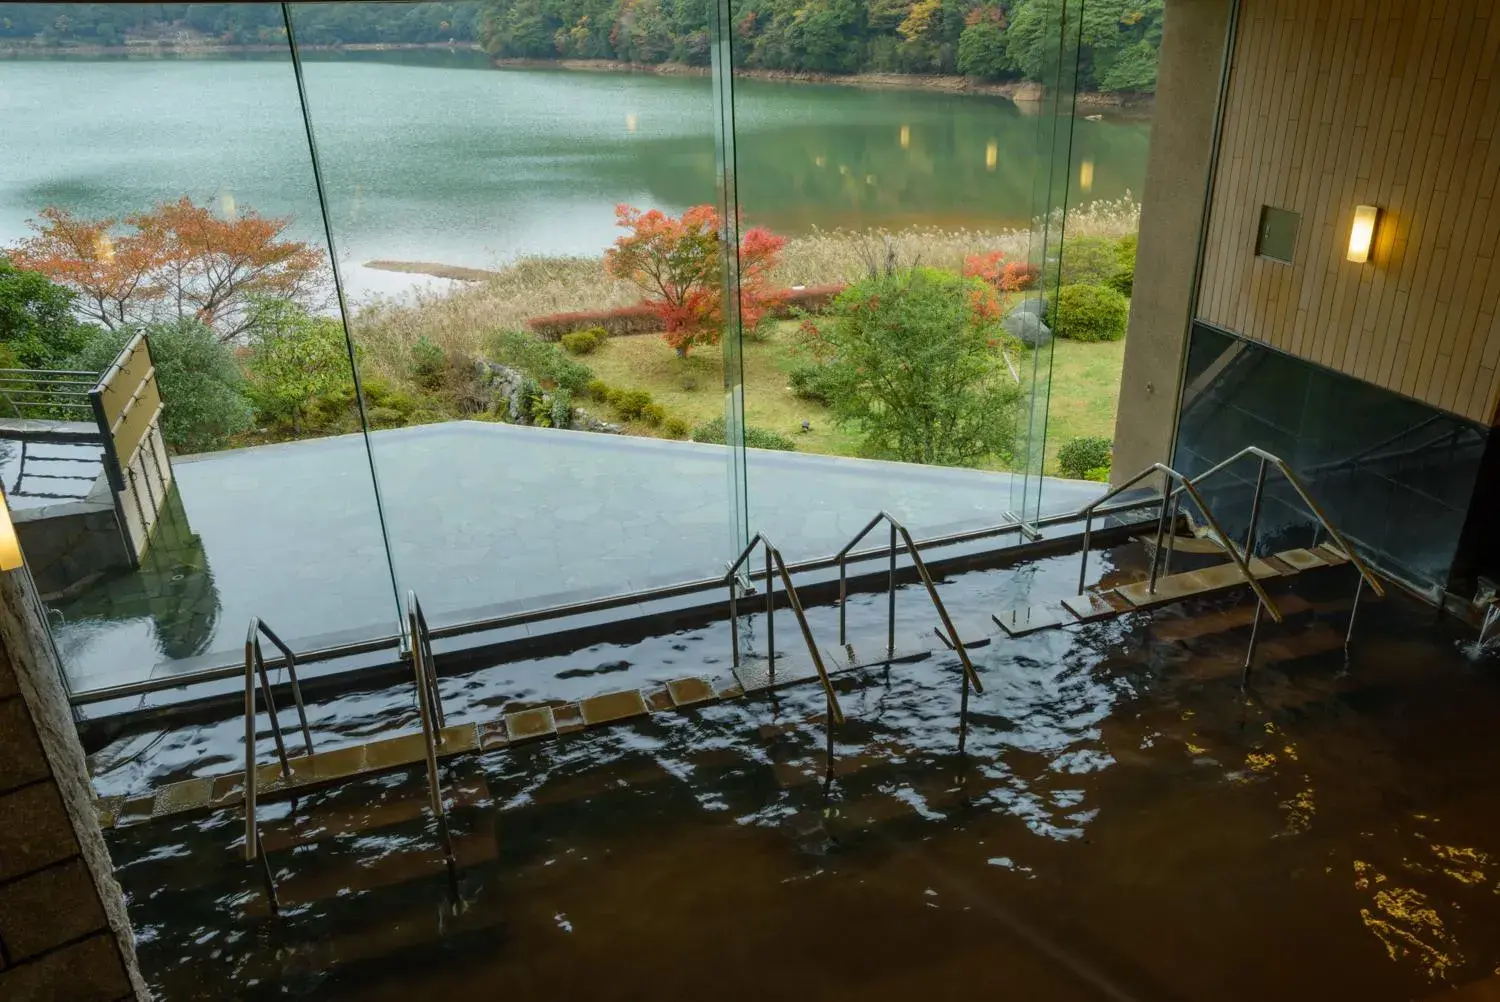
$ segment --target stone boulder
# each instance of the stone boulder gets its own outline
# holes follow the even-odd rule
[[[1032,348],[1047,344],[1052,338],[1052,331],[1037,314],[1019,309],[1005,318],[1001,325],[1008,334]]]

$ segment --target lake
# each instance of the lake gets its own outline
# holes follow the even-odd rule
[[[712,89],[707,77],[494,69],[476,52],[311,55],[305,66],[315,137],[324,169],[338,254],[352,295],[399,291],[424,280],[362,267],[375,258],[487,267],[523,254],[597,254],[615,238],[614,204],[623,202],[675,211],[713,199],[715,172]],[[184,194],[227,210],[292,216],[297,237],[324,241],[306,138],[289,57],[0,60],[0,247],[26,235],[25,221],[50,204],[90,216],[126,214]],[[739,194],[745,219],[791,236],[817,228],[899,227],[916,224],[985,229],[1025,225],[1032,214],[1037,119],[1001,97],[741,80],[735,94]],[[1141,192],[1149,137],[1147,121],[1077,121],[1073,154],[1074,203]]]

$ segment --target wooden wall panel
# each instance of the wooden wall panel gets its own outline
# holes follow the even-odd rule
[[[1486,424],[1500,424],[1500,142],[1500,14],[1488,0],[1242,0],[1201,281],[1198,319]],[[1300,212],[1301,226],[1294,262],[1288,265],[1256,257],[1255,248],[1262,205]],[[1373,203],[1384,209],[1372,263],[1361,266],[1344,260],[1354,207]]]

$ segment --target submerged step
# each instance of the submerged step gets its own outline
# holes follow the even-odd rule
[[[993,615],[994,620],[1007,635],[1016,638],[1022,637],[1038,632],[1062,626],[1065,622],[1062,611],[1056,606],[1051,604],[1038,604],[1022,608],[1007,610]]]
[[[1248,583],[1238,564],[1230,562],[1205,569],[1168,575],[1158,578],[1154,592],[1150,588],[1149,580],[1119,587],[1115,592],[1138,608],[1146,608],[1225,590]],[[1279,576],[1281,572],[1258,556],[1249,562],[1250,572],[1257,580]]]

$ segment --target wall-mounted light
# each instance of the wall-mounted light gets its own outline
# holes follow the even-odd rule
[[[1358,205],[1355,210],[1351,231],[1347,257],[1349,261],[1363,264],[1370,260],[1380,213],[1379,207],[1371,205]]]
[[[2,495],[0,495],[0,571],[9,571],[18,569],[22,566],[23,560],[19,544],[9,512]]]

